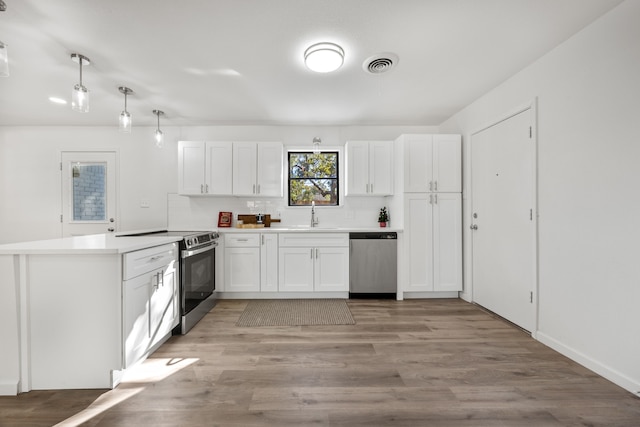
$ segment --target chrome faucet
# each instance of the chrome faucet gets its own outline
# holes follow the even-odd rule
[[[316,218],[315,213],[315,201],[312,201],[311,216],[311,226],[312,228],[318,225],[318,218]]]

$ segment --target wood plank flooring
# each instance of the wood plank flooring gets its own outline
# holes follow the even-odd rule
[[[352,300],[348,302],[357,325],[304,327],[235,327],[236,322],[248,301],[223,299],[187,336],[174,336],[115,390],[34,391],[14,397],[0,397],[0,426],[82,425],[87,426],[386,426],[640,426],[640,399],[541,344],[503,320],[459,299],[443,300]]]

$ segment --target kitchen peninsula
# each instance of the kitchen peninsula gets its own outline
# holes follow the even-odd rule
[[[39,241],[0,245],[0,310],[3,327],[0,332],[1,349],[0,354],[0,395],[10,395],[37,389],[112,388],[119,383],[125,369],[143,359],[169,337],[178,319],[175,307],[177,303],[176,268],[178,237],[117,237],[110,233]],[[134,275],[152,290],[143,289],[142,296],[130,292],[124,285],[127,275]],[[154,303],[162,311],[154,316]]]

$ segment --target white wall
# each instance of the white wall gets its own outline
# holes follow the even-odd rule
[[[539,312],[537,338],[598,372],[634,393],[640,391],[640,321],[638,317],[640,298],[639,240],[640,190],[640,51],[640,1],[628,0],[521,72],[455,115],[440,127],[440,132],[458,132],[464,135],[465,215],[465,295],[470,297],[469,225],[469,148],[470,134],[537,97],[538,118],[539,285],[538,292]]]
[[[402,133],[434,133],[438,128],[429,126],[344,126],[340,127],[268,126],[163,127],[166,144],[161,150],[155,147],[153,137],[154,128],[135,127],[130,135],[119,133],[116,127],[0,127],[0,244],[13,242],[56,238],[61,236],[61,201],[60,152],[67,150],[117,150],[119,154],[119,211],[117,229],[123,231],[167,226],[167,194],[177,192],[177,140],[281,141],[287,146],[310,146],[314,136],[322,137],[322,146],[343,146],[348,139],[362,139],[393,140]],[[364,210],[377,210],[380,203],[355,197],[339,210],[320,210],[325,221],[338,221],[344,218],[357,220]],[[217,215],[217,210],[229,210],[248,200],[230,199],[211,199],[198,202],[213,210],[212,217]],[[291,221],[301,221],[304,214],[294,212]],[[149,200],[149,208],[139,207],[142,199]]]

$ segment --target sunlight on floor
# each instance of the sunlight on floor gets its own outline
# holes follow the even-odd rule
[[[198,361],[198,358],[149,358],[141,364],[127,370],[120,385],[114,389],[104,393],[90,405],[85,409],[60,423],[54,427],[62,427],[77,426],[90,420],[96,416],[143,391],[145,388],[144,384],[161,381],[182,369]]]

